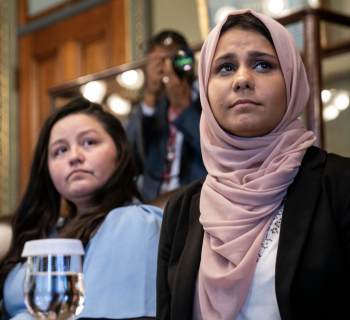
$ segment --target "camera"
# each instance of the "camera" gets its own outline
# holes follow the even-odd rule
[[[175,72],[181,80],[185,77],[184,76],[193,74],[194,70],[195,63],[195,59],[193,51],[188,47],[184,45],[181,45],[175,49],[171,57],[172,65]]]

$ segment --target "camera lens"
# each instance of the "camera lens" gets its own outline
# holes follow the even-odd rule
[[[176,48],[172,56],[172,61],[173,67],[177,75],[181,78],[188,72],[192,70],[193,70],[195,59],[194,60],[194,55],[191,49],[186,46],[181,46],[177,48]]]

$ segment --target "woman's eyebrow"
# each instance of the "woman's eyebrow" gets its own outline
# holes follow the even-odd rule
[[[249,51],[248,54],[249,57],[267,57],[278,60],[278,59],[276,56],[269,54],[265,52],[257,51],[253,50],[255,51]],[[233,59],[237,57],[237,54],[232,52],[223,55],[214,60],[214,64],[220,63],[220,61],[225,60]]]
[[[278,59],[276,56],[263,52],[257,51],[256,51],[249,51],[248,54],[249,57],[268,57],[279,60]]]
[[[84,130],[78,133],[77,137],[78,135],[78,139],[79,138],[85,135],[90,133],[94,133],[99,134],[99,132],[94,129],[86,129],[88,130]]]
[[[220,62],[221,60],[225,60],[235,58],[237,57],[237,54],[235,53],[228,53],[224,55],[219,57],[220,58],[215,59],[214,62],[215,64]]]
[[[82,131],[79,133],[78,133],[77,137],[80,138],[87,134],[92,133],[100,134],[99,133],[99,132],[93,129],[89,129]],[[57,140],[56,140],[50,144],[49,143],[49,148],[53,148],[51,147],[53,146],[60,143],[65,143],[66,141],[66,139],[62,138]]]
[[[49,150],[53,149],[53,147],[54,149],[56,145],[58,145],[66,143],[66,140],[64,139],[60,139],[56,140],[53,142],[49,144],[48,149]]]

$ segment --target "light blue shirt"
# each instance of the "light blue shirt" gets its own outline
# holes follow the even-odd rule
[[[119,318],[156,317],[156,269],[158,245],[163,211],[158,208],[147,205],[135,205],[112,210],[107,216],[103,223],[86,248],[83,269],[85,286],[86,290],[84,308],[79,317],[100,318],[109,318],[114,319]],[[4,300],[6,309],[12,320],[34,320],[27,311],[24,303],[23,286],[26,265],[19,264],[9,273],[4,286]]]

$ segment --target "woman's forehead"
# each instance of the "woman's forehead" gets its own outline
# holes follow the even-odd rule
[[[254,51],[258,52],[261,51],[265,52],[271,55],[277,56],[275,49],[270,42],[265,36],[258,32],[254,30],[244,30],[240,28],[232,28],[225,32],[218,40],[213,60],[222,54],[229,53],[234,54],[244,52],[248,53]]]
[[[104,132],[105,130],[101,123],[93,116],[86,114],[80,113],[75,114],[71,114],[57,121],[53,126],[50,133],[50,140],[51,140],[60,136],[69,136],[80,132],[86,130],[90,129],[94,129],[95,131],[99,131]]]

